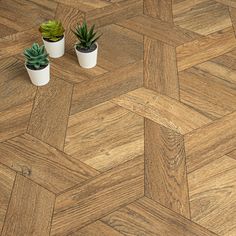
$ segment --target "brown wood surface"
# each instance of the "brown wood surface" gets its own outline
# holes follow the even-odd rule
[[[28,133],[53,146],[61,150],[63,149],[66,130],[71,100],[72,86],[68,83],[64,81],[57,78],[53,78],[48,85],[41,88],[38,88],[34,103],[31,117],[28,129]]]
[[[159,236],[165,235],[168,236],[178,235],[185,236],[215,236],[217,235],[200,226],[196,224],[176,213],[149,199],[145,197],[118,210],[103,218],[102,221],[119,231],[126,236],[130,235]]]
[[[2,235],[9,236],[13,235],[26,236],[31,236],[32,234],[36,236],[49,235],[51,218],[52,216],[55,197],[54,195],[38,185],[32,182],[26,178],[20,175],[17,175],[8,210],[6,217],[5,223],[3,228]]]
[[[52,225],[52,235],[66,235],[104,216],[122,205],[127,204],[143,196],[144,192],[144,172],[143,155],[133,160],[125,163],[105,173],[100,175],[96,178],[89,181],[83,185],[76,187],[57,197],[55,205],[54,215]]]

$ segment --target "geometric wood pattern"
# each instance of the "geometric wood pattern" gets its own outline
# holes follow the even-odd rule
[[[236,236],[236,174],[236,3],[232,0],[74,0],[67,1],[57,0],[30,1],[22,0],[7,0],[0,3],[0,231],[2,236],[131,236],[174,236],[208,236],[212,235]],[[53,18],[61,20],[65,28],[66,53],[63,57],[56,59],[50,58],[51,80],[49,84],[38,88],[31,84],[24,66],[23,49],[35,42],[43,43],[37,28],[41,22]],[[95,23],[102,36],[99,40],[98,65],[90,70],[79,67],[74,50],[75,37],[70,29],[85,17],[90,25]]]

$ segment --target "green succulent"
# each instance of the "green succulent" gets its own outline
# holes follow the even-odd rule
[[[61,22],[59,21],[54,20],[50,20],[41,24],[39,30],[41,33],[43,38],[50,41],[54,42],[58,41],[63,37],[65,29],[64,31],[64,29]]]
[[[82,21],[84,22],[81,24],[78,23],[77,27],[76,27],[75,31],[73,30],[71,31],[75,34],[79,41],[76,43],[76,47],[78,50],[81,49],[87,50],[91,49],[91,48],[100,37],[102,35],[100,35],[96,37],[97,33],[98,32],[94,32],[95,25],[93,25],[89,30],[86,21]]]
[[[40,46],[36,43],[34,43],[31,48],[29,48],[25,49],[24,54],[26,61],[26,66],[31,69],[36,70],[42,69],[42,68],[46,67],[49,63],[48,54],[45,49],[44,45]]]

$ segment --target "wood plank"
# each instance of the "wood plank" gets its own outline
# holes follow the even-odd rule
[[[231,7],[229,9],[231,19],[234,30],[235,35],[236,37],[236,2],[235,4],[235,8]]]
[[[232,26],[232,22],[231,22],[229,14],[228,7],[219,3],[214,0],[194,1],[187,1],[189,2],[184,1],[186,4],[184,10],[182,7],[182,11],[178,10],[178,14],[176,10],[174,12],[174,21],[175,25],[202,35],[208,35],[215,32],[222,30],[228,27]],[[176,7],[174,4],[174,8]]]
[[[98,61],[98,65],[104,68],[108,71],[112,71],[119,68],[124,67],[135,62],[143,60],[143,36],[137,33],[117,25],[112,24],[98,29],[99,34],[102,34],[102,37],[98,40],[99,48]]]
[[[27,131],[27,127],[30,119],[30,115],[32,108],[32,102],[27,102],[15,107],[6,110],[0,111],[0,142],[2,142],[8,139],[16,136],[26,132]]]
[[[233,0],[214,0],[216,1],[223,4],[228,5],[228,6],[236,8],[236,2]]]
[[[70,234],[70,236],[122,236],[124,235],[120,233],[111,227],[107,225],[100,221],[97,221],[85,227],[74,233]]]
[[[214,63],[206,62],[195,67],[179,73],[181,96],[181,101],[199,111],[206,116],[213,120],[214,120],[230,113],[236,110],[236,85],[217,77],[211,74],[220,75]],[[230,74],[227,75],[230,77]]]
[[[119,231],[126,236],[130,235],[155,236],[163,236],[161,235],[170,236],[176,235],[187,236],[215,236],[217,235],[178,214],[149,199],[145,197],[134,202],[110,214],[102,219],[102,221]]]
[[[232,26],[228,28],[223,30],[195,40],[191,42],[184,44],[176,48],[177,56],[177,60],[178,70],[181,71],[216,57],[226,53],[232,50],[236,47],[236,40]]]
[[[34,136],[56,148],[63,150],[64,146],[64,142],[67,125],[73,86],[68,83],[64,81],[57,78],[52,78],[49,84],[46,86],[38,88],[34,104],[28,129],[28,133]]]
[[[141,15],[141,16],[134,17],[130,19],[119,22],[117,24],[139,33],[158,40],[171,46],[175,47],[185,43],[190,42],[194,40],[199,37],[199,35],[190,31],[183,29],[182,29],[167,22],[162,21],[156,18],[150,17],[145,15]]]
[[[151,120],[145,119],[145,196],[146,196],[158,202],[164,206],[188,218],[190,217],[189,201],[188,196],[187,180],[185,164],[185,153],[183,136],[171,130],[157,124]]]
[[[143,63],[144,62],[140,61],[133,64],[128,65],[125,67],[121,68],[109,73],[107,73],[100,77],[95,80],[89,80],[74,86],[71,109],[71,114],[74,114],[111,99],[124,93],[128,92],[137,88],[141,87],[143,83]]]
[[[98,8],[90,11],[86,13],[86,18],[89,24],[94,24],[98,27],[115,23],[121,20],[127,19],[141,14],[143,13],[143,1],[141,0],[124,0],[113,4],[111,4],[102,8]]]
[[[80,187],[75,188],[57,197],[55,207],[54,215],[53,217],[51,235],[53,236],[58,235],[63,236],[73,232],[95,221],[125,204],[127,204],[143,196],[144,192],[144,169],[143,158],[142,156],[130,161],[100,175]]]
[[[234,112],[220,119],[219,119],[208,125],[200,128],[186,135],[185,136],[185,146],[187,158],[187,169],[189,173],[211,162],[235,149],[236,143],[236,112]]]
[[[228,156],[236,160],[236,150],[233,151],[227,154],[227,156]]]
[[[74,158],[79,160],[100,171],[105,171],[134,158],[144,153],[144,123],[143,118],[114,104],[109,102],[105,102],[97,106],[74,115],[70,116],[68,124],[65,146],[65,152],[73,156]]]
[[[38,236],[45,235],[49,235],[51,219],[55,198],[54,194],[49,192],[43,188],[37,185],[21,175],[17,175],[11,199],[6,217],[5,223],[3,228],[2,235],[11,236],[9,235],[27,236],[31,236],[33,231],[33,235]]]
[[[155,122],[163,126],[176,132],[181,134],[185,134],[210,122],[211,120],[180,102],[167,96],[162,95],[150,90],[144,88],[140,88],[118,97],[113,99],[112,102],[134,112]]]
[[[164,21],[170,22],[170,24],[173,20],[172,11],[172,1],[170,0],[144,0],[144,14],[149,16],[158,18]]]
[[[98,65],[95,67],[91,69],[85,69],[79,66],[77,58],[74,51],[73,50],[73,55],[66,53],[63,57],[54,59],[51,59],[52,63],[51,64],[51,74],[55,77],[62,79],[70,83],[79,83],[86,80],[93,79],[107,72],[106,70],[102,68]]]
[[[5,216],[7,212],[8,205],[10,200],[12,190],[16,174],[12,171],[6,167],[0,164],[0,232],[2,231],[3,223],[4,225]]]
[[[74,45],[75,44],[77,40],[76,37],[71,30],[75,28],[77,24],[83,20],[85,16],[84,12],[78,9],[70,7],[61,3],[59,3],[55,14],[55,18],[61,21],[65,30],[65,43],[66,51],[73,49]],[[65,1],[62,2],[65,3]]]
[[[190,197],[190,201],[192,220],[206,228],[214,232],[219,235],[236,235],[236,208],[235,204],[236,194],[236,160],[230,158],[226,156],[220,158],[197,170],[189,174],[188,178],[189,182]]]
[[[0,162],[13,170],[26,177],[32,180],[45,188],[57,194],[75,185],[83,182],[92,177],[97,175],[99,172],[89,167],[77,160],[57,150],[50,146],[27,134],[26,134],[1,143],[0,144],[0,151],[1,155]]]
[[[147,37],[144,37],[144,87],[151,89],[155,91],[173,98],[179,100],[179,84],[177,72],[175,47],[170,46],[165,44],[159,41],[151,39]]]

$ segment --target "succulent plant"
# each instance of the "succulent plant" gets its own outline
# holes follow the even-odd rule
[[[47,66],[49,63],[48,55],[45,49],[44,45],[40,46],[36,43],[34,43],[31,48],[29,48],[25,49],[24,54],[26,61],[26,65],[29,69],[38,70],[43,68]]]
[[[98,32],[94,32],[95,25],[93,25],[89,30],[86,21],[84,20],[82,24],[78,24],[74,32],[74,30],[71,31],[75,34],[79,41],[76,44],[76,49],[80,50],[81,49],[86,50],[86,51],[91,49],[94,45],[96,41],[100,38],[101,35],[100,35],[96,37],[97,33]]]
[[[61,22],[59,21],[54,20],[50,20],[41,24],[39,30],[41,33],[43,38],[49,41],[55,42],[60,40],[63,37],[65,29],[64,31],[64,29]]]

